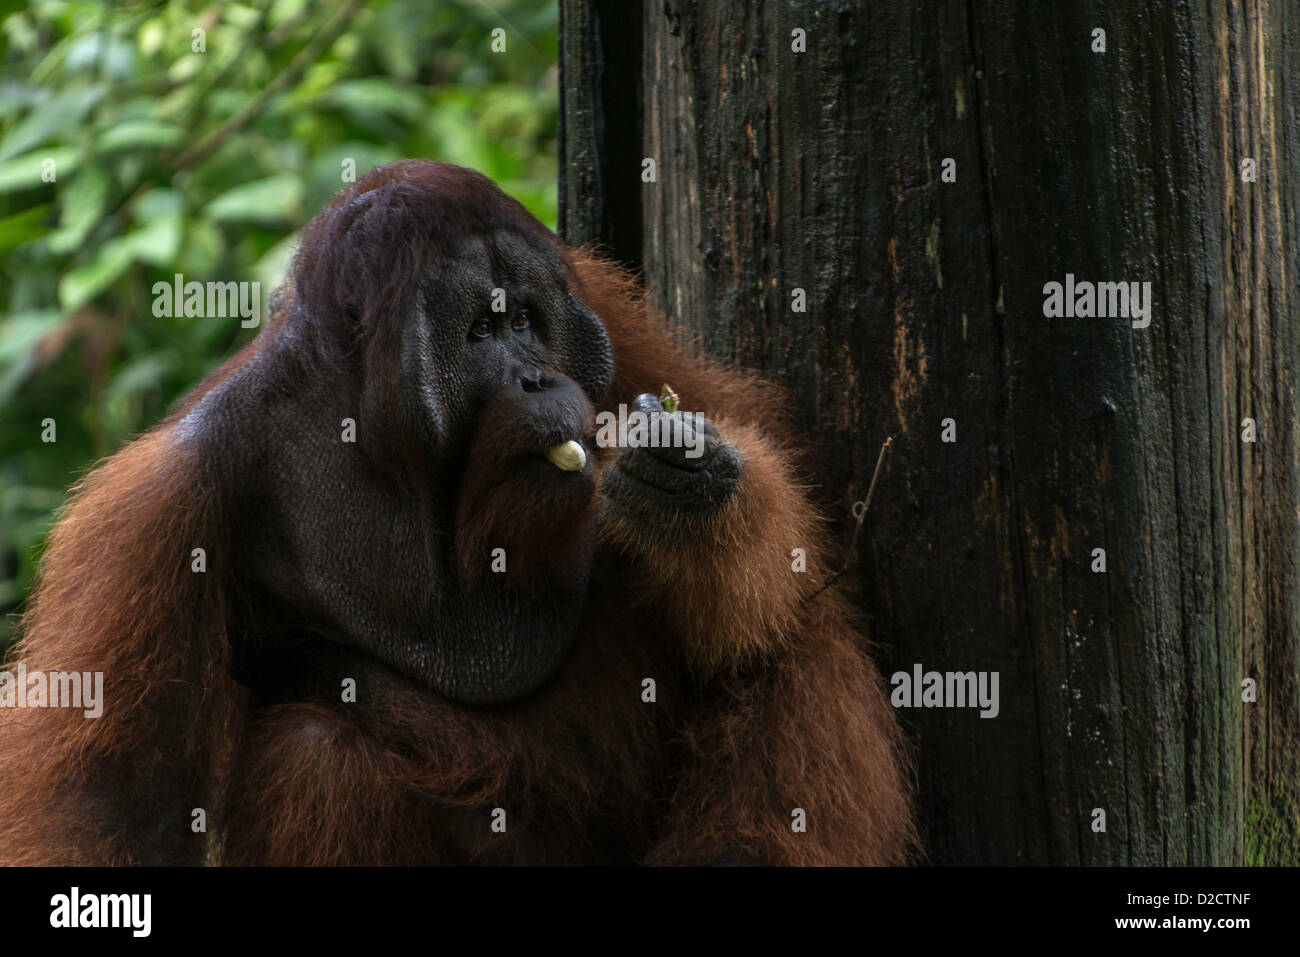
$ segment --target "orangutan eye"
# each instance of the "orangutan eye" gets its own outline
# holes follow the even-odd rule
[[[491,326],[487,319],[481,318],[473,323],[470,330],[470,334],[475,338],[483,339],[491,336]]]
[[[511,324],[514,330],[521,331],[530,327],[530,316],[527,310],[520,310],[514,317]]]

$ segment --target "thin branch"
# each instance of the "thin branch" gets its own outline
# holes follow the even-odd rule
[[[260,94],[241,111],[224,122],[195,145],[178,156],[171,164],[172,171],[176,172],[194,165],[212,153],[228,138],[252,121],[272,99],[299,81],[306,71],[342,33],[361,4],[359,0],[350,0],[322,30]]]
[[[892,436],[887,436],[880,449],[867,493],[864,499],[853,504],[852,513],[855,519],[855,524],[851,540],[843,565],[829,576],[818,590],[804,599],[804,605],[812,601],[829,588],[850,566],[857,554],[857,541],[878,480],[886,453],[892,445]]]

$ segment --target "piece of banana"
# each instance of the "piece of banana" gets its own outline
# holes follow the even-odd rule
[[[587,456],[581,444],[573,440],[569,440],[564,443],[547,448],[545,453],[548,460],[558,468],[565,471],[581,471],[585,465]]]

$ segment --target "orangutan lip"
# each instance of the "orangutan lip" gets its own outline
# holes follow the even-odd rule
[[[569,441],[577,443],[589,458],[593,453],[594,443],[594,436],[570,435],[552,436],[535,440],[539,443],[526,449],[527,454],[539,456],[545,458],[548,450],[558,445],[562,445]]]
[[[588,455],[585,448],[578,442],[573,440],[569,440],[563,443],[547,449],[546,456],[548,460],[558,468],[564,471],[579,472],[585,470],[588,460]]]

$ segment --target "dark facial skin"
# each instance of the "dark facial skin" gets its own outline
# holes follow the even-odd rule
[[[325,375],[303,376],[293,363],[294,337],[287,336],[199,403],[182,431],[208,443],[207,459],[234,472],[237,572],[250,611],[233,643],[237,677],[255,686],[284,682],[285,660],[311,661],[310,653],[293,654],[294,643],[342,645],[362,651],[454,700],[469,704],[502,704],[526,695],[547,681],[562,664],[581,616],[595,548],[595,466],[564,473],[542,457],[546,448],[574,438],[591,447],[593,404],[607,391],[614,364],[604,325],[570,292],[556,253],[539,240],[512,232],[477,237],[430,272],[401,326],[397,360],[359,344],[344,367]],[[506,311],[492,312],[492,290],[505,289]],[[343,420],[356,420],[356,442],[342,441]],[[394,360],[399,366],[395,393],[387,385]],[[506,571],[493,570],[495,557],[504,556]]]
[[[580,435],[586,430],[584,400],[572,390],[585,394],[587,404],[601,400],[612,375],[612,352],[602,324],[570,291],[556,254],[536,238],[505,231],[471,241],[427,276],[416,317],[404,327],[401,362],[404,394],[414,400],[417,425],[441,459],[464,451],[480,428],[483,412],[505,392],[519,402],[520,428],[533,431],[534,451]],[[504,312],[493,312],[493,290],[504,290]]]
[[[608,389],[614,369],[610,340],[601,322],[570,292],[560,260],[546,240],[512,230],[473,237],[429,270],[397,330],[398,355],[358,340],[345,366],[321,375],[302,375],[292,360],[301,343],[288,335],[195,407],[191,432],[211,445],[205,456],[236,473],[226,484],[237,490],[236,570],[249,611],[232,638],[236,677],[269,695],[300,685],[323,645],[373,658],[457,702],[473,705],[508,704],[540,688],[562,667],[584,610],[602,514],[659,535],[680,537],[723,506],[740,478],[740,459],[709,422],[679,412],[670,417],[676,428],[705,433],[704,455],[689,459],[682,448],[624,449],[611,456],[598,493],[593,411]],[[562,471],[545,458],[545,449],[570,440],[581,442],[589,458],[581,471]],[[641,396],[637,405],[654,416],[668,416],[652,396]],[[345,419],[356,420],[356,442],[341,439]],[[492,310],[494,289],[504,289],[505,311]]]

